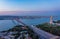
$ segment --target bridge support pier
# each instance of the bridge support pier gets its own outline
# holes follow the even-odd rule
[[[60,39],[59,36],[55,36],[55,35],[49,33],[37,28],[38,27],[36,27],[32,25],[27,27],[31,28],[30,29],[38,35],[39,39]],[[18,19],[14,19],[17,21],[20,23],[21,23],[25,26],[27,26],[27,25]],[[52,19],[51,22],[52,24]],[[52,18],[52,17],[51,16],[51,18]]]

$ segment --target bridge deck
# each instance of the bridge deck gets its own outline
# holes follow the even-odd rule
[[[32,30],[33,30],[33,32],[37,34],[39,37],[39,38],[44,39],[60,39],[59,36],[56,36],[49,33],[37,28],[38,27],[36,27],[32,25],[31,26],[27,26]],[[22,23],[23,25],[27,25],[20,20],[16,19],[14,19],[20,23]]]
[[[33,30],[39,37],[43,37],[45,39],[56,39],[60,37],[58,36],[56,36],[49,33],[37,28],[34,26],[29,26],[29,28]]]

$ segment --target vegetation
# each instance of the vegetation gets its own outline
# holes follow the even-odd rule
[[[28,32],[30,36],[31,37],[33,38],[31,39],[38,39],[38,36],[36,35],[35,34],[30,28],[28,28]]]
[[[45,24],[40,24],[35,26],[43,30],[53,34],[56,35],[60,36],[60,26],[55,25],[47,23],[43,23]]]
[[[27,29],[22,29],[23,26],[22,25],[18,25],[8,30],[4,31],[1,32],[7,32],[6,36],[7,35],[8,35],[9,32],[18,32],[14,34],[11,35],[15,36],[15,39],[16,39],[20,36],[20,32],[23,31],[28,31],[29,37],[31,37],[33,39],[38,39],[38,35],[37,37],[32,30],[27,27],[29,26],[25,26],[26,28]]]

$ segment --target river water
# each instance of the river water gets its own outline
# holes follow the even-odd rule
[[[14,27],[16,25],[21,24],[14,20],[15,21],[15,24],[12,22],[12,20],[0,20],[0,31],[7,30]],[[39,18],[39,19],[21,19],[22,22],[24,22],[25,24],[27,24],[27,25],[36,25],[36,24],[41,24],[41,23],[49,22],[50,21],[50,18]],[[37,13],[35,14],[36,16],[58,16],[59,17],[53,18],[53,20],[60,20],[60,13],[48,13],[46,14],[45,13],[43,14],[43,13],[39,13],[37,14]],[[27,14],[27,15],[32,15],[33,16],[34,14]],[[25,14],[26,15],[26,14]]]

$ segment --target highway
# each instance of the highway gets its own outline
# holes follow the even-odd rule
[[[30,25],[32,26],[27,26],[32,30],[42,39],[60,39],[59,36],[56,36],[44,31],[35,27],[36,26]]]
[[[56,36],[49,33],[40,29],[39,29],[36,27],[32,25],[31,26],[24,23],[20,20],[18,19],[25,18],[23,19],[28,18],[33,18],[29,16],[30,17],[26,16],[28,17],[22,16],[23,17],[19,16],[0,16],[0,20],[15,20],[20,23],[24,25],[29,27],[34,33],[38,35],[39,39],[60,39],[59,36]],[[35,17],[37,16],[32,17],[35,18],[42,18],[39,16]],[[47,17],[42,16],[45,18]],[[47,18],[49,18],[48,16]]]
[[[39,39],[60,39],[60,36],[56,36],[52,34],[42,30],[37,28],[38,27],[36,27],[32,25],[31,26],[24,23],[20,20],[16,19],[15,18],[16,21],[24,25],[29,27],[32,31],[38,35]]]

